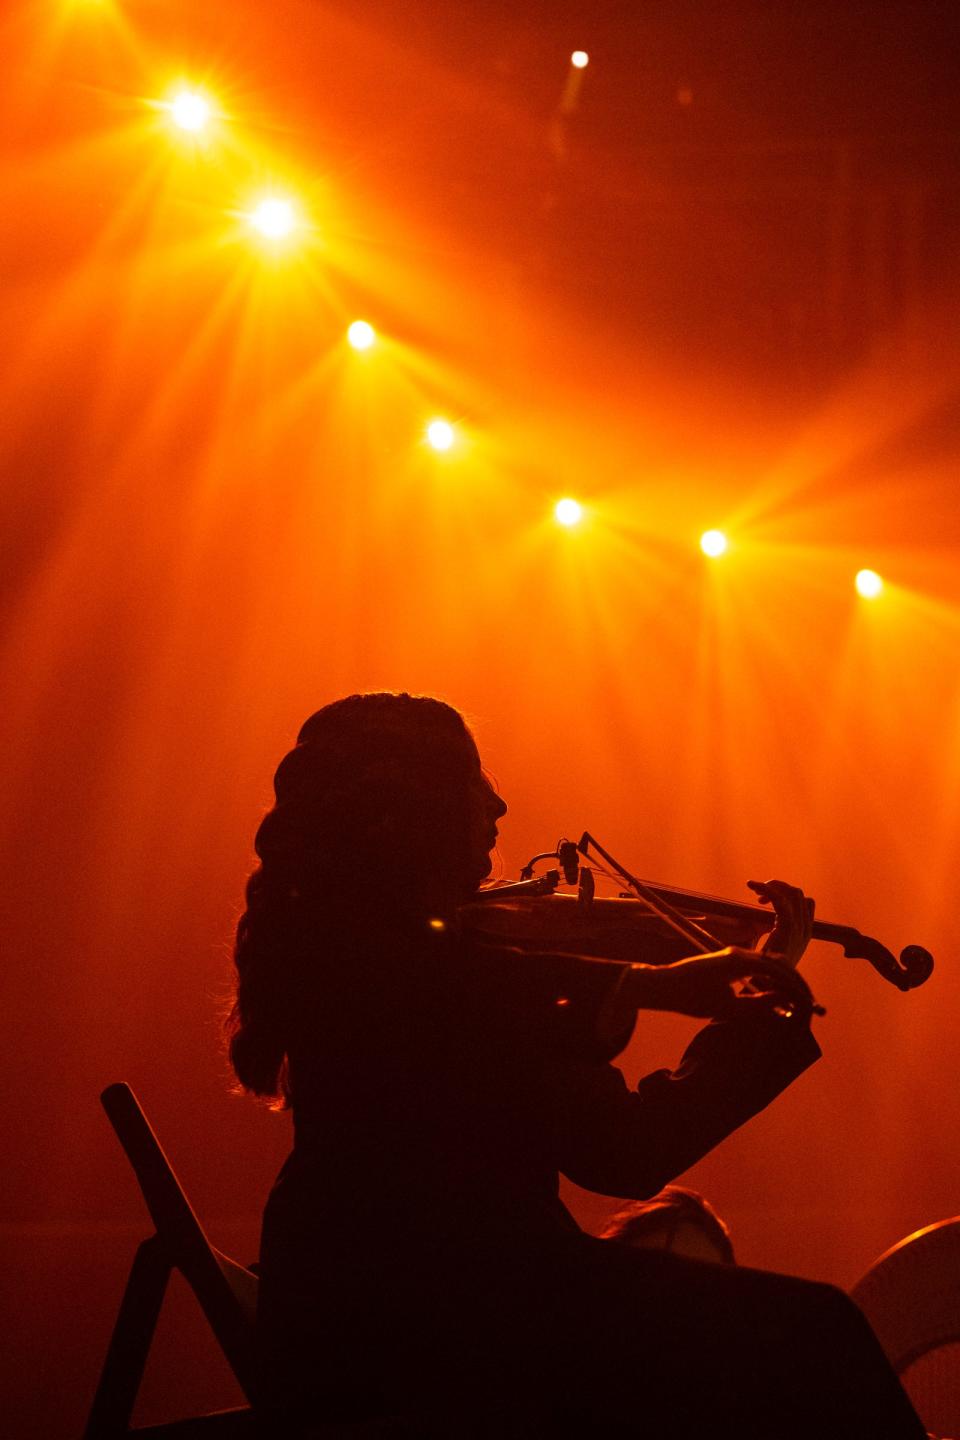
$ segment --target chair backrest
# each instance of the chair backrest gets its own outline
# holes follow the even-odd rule
[[[930,1350],[960,1341],[960,1215],[937,1223],[913,1233],[884,1253],[849,1292],[868,1319],[895,1370],[900,1373]]]
[[[212,1247],[132,1089],[124,1081],[108,1087],[101,1095],[101,1103],[132,1165],[157,1232],[157,1237],[171,1267],[179,1270],[190,1285],[236,1377],[249,1399],[253,1392],[253,1330],[258,1284],[255,1274]]]
[[[849,1292],[871,1324],[889,1360],[928,1427],[954,1434],[960,1426],[960,1377],[957,1372],[960,1355],[960,1215],[931,1225],[911,1234],[883,1254]]]
[[[195,1293],[208,1322],[248,1400],[254,1400],[253,1338],[258,1276],[212,1247],[132,1089],[123,1082],[107,1087],[100,1099],[134,1170],[157,1232],[138,1247],[86,1426],[84,1440],[121,1440],[142,1435],[152,1440],[249,1440],[259,1432],[249,1406],[142,1428],[131,1428],[131,1418],[172,1268],[179,1269]],[[316,1440],[382,1440],[414,1434],[393,1418],[387,1417],[333,1423],[320,1418],[308,1428]]]

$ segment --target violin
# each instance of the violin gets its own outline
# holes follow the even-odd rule
[[[775,918],[770,909],[639,879],[626,870],[586,831],[577,843],[562,838],[554,851],[539,853],[523,868],[519,881],[482,890],[460,913],[479,937],[529,950],[552,950],[632,963],[663,964],[732,946],[751,948],[774,926]],[[840,945],[846,957],[865,960],[886,980],[904,993],[927,982],[935,963],[928,949],[908,944],[897,956],[878,940],[850,926],[814,920],[812,938]],[[615,897],[596,897],[594,876],[597,872],[614,877],[628,888]],[[540,861],[556,858],[560,865],[534,877],[534,868]],[[564,884],[577,887],[576,894],[559,891],[562,870]]]

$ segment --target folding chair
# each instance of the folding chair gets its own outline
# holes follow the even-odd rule
[[[85,1431],[85,1440],[111,1440],[133,1434],[159,1440],[186,1440],[195,1435],[210,1440],[251,1435],[254,1421],[249,1406],[155,1426],[131,1428],[131,1418],[171,1271],[177,1268],[190,1285],[234,1374],[248,1400],[253,1396],[253,1329],[258,1283],[256,1275],[211,1246],[156,1136],[130,1087],[122,1081],[105,1089],[100,1099],[134,1170],[156,1230],[136,1252]]]

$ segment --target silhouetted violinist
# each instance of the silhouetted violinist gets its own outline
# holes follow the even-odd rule
[[[296,1437],[322,1422],[396,1416],[418,1437],[638,1436],[689,1440],[709,1434],[781,1440],[923,1437],[923,1430],[861,1315],[840,1292],[818,1284],[605,1244],[582,1233],[558,1199],[558,1174],[601,1193],[639,1199],[654,1194],[767,1104],[816,1059],[811,996],[795,966],[811,935],[812,905],[799,889],[774,880],[758,888],[776,914],[765,952],[690,944],[667,963],[588,961],[568,953],[521,952],[462,923],[463,908],[486,879],[504,805],[486,777],[463,717],[440,701],[402,694],[368,694],[337,701],[312,715],[275,775],[276,803],[261,823],[236,946],[237,986],[230,1055],[242,1085],[292,1108],[295,1144],[266,1205],[261,1260],[259,1411],[264,1433]],[[623,1043],[638,1009],[667,1009],[707,1019],[674,1071],[655,1071],[631,1090],[608,1058]]]

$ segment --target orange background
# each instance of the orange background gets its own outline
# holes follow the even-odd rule
[[[5,19],[2,350],[2,855],[6,1038],[3,1122],[4,1408],[22,1435],[78,1434],[145,1212],[96,1099],[104,1084],[125,1077],[140,1095],[216,1244],[252,1259],[261,1203],[288,1144],[289,1122],[231,1095],[217,1029],[230,978],[229,943],[273,769],[306,714],[334,696],[370,687],[430,691],[465,709],[509,806],[498,869],[510,878],[528,856],[586,828],[640,875],[740,898],[748,877],[802,882],[825,918],[934,951],[939,965],[927,988],[905,997],[833,947],[813,946],[804,968],[828,1015],[817,1023],[825,1060],[689,1176],[730,1222],[741,1261],[848,1284],[902,1234],[957,1211],[955,877],[960,867],[957,429],[958,201],[952,20],[937,6],[852,7],[652,4],[643,20],[630,7],[368,6],[21,3]],[[141,1409],[144,1421],[233,1397],[183,1296],[174,1295]],[[305,224],[287,247],[258,248],[241,215],[264,187],[294,194]],[[206,87],[221,111],[206,141],[175,134],[161,102],[181,76]],[[645,1019],[622,1064],[630,1077],[676,1059],[690,1024]],[[435,456],[421,437],[436,413],[458,425],[454,450]],[[377,325],[381,343],[360,356],[343,339],[358,314]],[[597,1229],[611,1202],[566,1189],[581,1223]],[[864,564],[884,574],[884,596],[864,603],[851,584]],[[587,507],[583,525],[566,532],[551,517],[563,494]],[[708,562],[696,542],[713,525],[730,535],[728,555]],[[582,44],[592,62],[573,85],[567,56]]]

